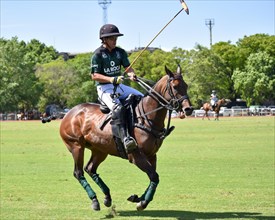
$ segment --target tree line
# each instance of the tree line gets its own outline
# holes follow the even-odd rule
[[[219,42],[208,48],[198,44],[191,51],[176,47],[168,52],[158,49],[152,52],[146,50],[133,66],[137,75],[142,78],[156,82],[165,74],[164,67],[168,67],[172,70],[176,70],[178,64],[181,65],[185,80],[189,86],[189,94],[192,105],[196,108],[200,108],[203,102],[209,101],[209,96],[212,90],[216,90],[220,98],[224,97],[233,100],[240,98],[246,101],[248,106],[252,104],[263,104],[275,100],[275,36],[264,34],[257,34],[249,36],[245,36],[234,44],[230,42]],[[78,54],[74,58],[67,60],[63,58],[53,46],[49,47],[35,39],[29,42],[19,41],[17,37],[8,40],[0,37],[0,112],[21,111],[37,109],[43,112],[47,104],[56,104],[64,108],[70,108],[80,103],[87,102],[95,102],[97,98],[95,83],[90,77],[90,65],[92,53]],[[128,84],[142,91],[138,84],[124,80]],[[130,61],[134,60],[139,51],[129,54]]]

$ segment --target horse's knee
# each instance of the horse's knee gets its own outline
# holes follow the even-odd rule
[[[84,168],[84,171],[90,175],[93,174],[90,172],[92,171],[88,169],[88,165],[87,164]]]
[[[76,179],[79,180],[80,178],[80,177],[84,176],[84,175],[83,171],[77,170],[75,170],[73,174]]]
[[[89,167],[87,166],[85,166],[84,170],[88,175],[92,177],[92,176],[96,174],[97,175],[96,171],[92,170],[94,169],[89,169]]]
[[[149,177],[151,181],[157,183],[158,185],[159,181],[159,176],[157,172],[154,173],[150,174],[149,173]]]

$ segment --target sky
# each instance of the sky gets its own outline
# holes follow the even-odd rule
[[[98,0],[34,0],[30,1],[22,0],[1,0],[0,5],[1,13],[0,22],[1,26],[0,37],[7,39],[17,36],[20,41],[28,42],[32,39],[36,39],[48,46],[53,46],[58,52],[81,53],[92,52],[101,45],[99,38],[99,29],[104,23],[102,7],[98,4]],[[168,51],[176,47],[188,50],[194,49],[197,44],[209,47],[210,43],[210,32],[209,28],[205,23],[206,19],[214,19],[214,24],[212,28],[212,43],[214,44],[221,41],[230,42],[234,44],[245,36],[248,36],[260,33],[275,35],[275,0],[186,0],[190,13],[188,16],[183,10],[163,31],[152,43],[149,47],[157,47],[162,49]],[[118,39],[117,44],[126,50],[130,50],[140,47],[145,47],[170,20],[180,11],[182,7],[179,0],[112,0],[107,9],[107,23],[115,24],[124,35]]]

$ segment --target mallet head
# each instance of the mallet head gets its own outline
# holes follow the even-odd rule
[[[185,0],[180,0],[182,6],[186,13],[189,15],[189,11],[188,7],[184,1]]]

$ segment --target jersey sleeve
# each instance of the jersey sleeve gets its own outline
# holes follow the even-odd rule
[[[130,62],[128,58],[128,55],[126,51],[122,49],[121,51],[122,55],[122,66],[125,68],[129,66],[130,66]]]
[[[102,71],[102,65],[100,59],[99,54],[94,54],[91,59],[91,73],[101,73]]]

